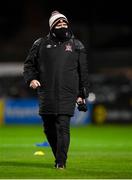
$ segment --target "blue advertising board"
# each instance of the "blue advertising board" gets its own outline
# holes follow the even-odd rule
[[[4,122],[7,123],[23,124],[27,124],[42,123],[41,118],[38,113],[38,100],[34,98],[30,98],[32,99],[7,99],[5,102]],[[87,124],[91,122],[92,104],[89,103],[87,104],[88,110],[87,112],[78,111],[77,107],[76,105],[74,115],[75,116],[71,117],[71,125],[74,125]]]
[[[5,123],[25,123],[23,124],[28,123],[40,123],[41,121],[40,116],[38,114],[38,103],[37,99],[36,99],[30,98],[32,99],[7,99],[5,103]]]
[[[91,117],[92,119],[92,110],[93,104],[87,101],[87,107],[88,111],[84,112],[83,111],[79,111],[77,108],[77,105],[75,108],[74,115],[71,119],[71,125],[81,125],[88,124],[92,122]]]

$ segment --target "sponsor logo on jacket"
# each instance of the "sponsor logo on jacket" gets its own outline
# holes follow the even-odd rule
[[[53,46],[51,44],[46,44],[48,45],[45,47],[50,48]]]

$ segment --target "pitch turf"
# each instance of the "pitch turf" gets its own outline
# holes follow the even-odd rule
[[[53,168],[54,162],[54,158],[51,152],[50,147],[38,147],[34,144],[41,142],[46,141],[41,125],[26,125],[28,126],[20,125],[9,125],[0,127],[0,178],[7,179],[61,179],[74,179],[76,178],[81,179],[85,178],[86,179],[132,179],[132,125],[99,125],[101,126],[90,125],[79,127],[71,127],[71,142],[68,156],[67,169],[63,170],[58,170]],[[41,150],[45,152],[45,156],[35,156],[33,152]]]

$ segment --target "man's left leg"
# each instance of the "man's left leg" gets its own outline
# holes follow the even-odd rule
[[[61,168],[62,167],[63,169],[66,165],[67,155],[69,147],[70,141],[70,120],[71,116],[67,115],[61,115],[61,114],[57,116],[56,121],[57,137],[57,145],[56,158],[57,166]]]

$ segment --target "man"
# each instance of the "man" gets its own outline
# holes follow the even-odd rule
[[[89,94],[88,87],[89,84],[88,79],[88,72],[87,57],[85,49],[82,43],[77,39],[75,39],[68,20],[66,16],[57,11],[53,11],[49,19],[49,26],[50,30],[48,35],[35,41],[24,63],[24,78],[31,88],[37,89],[39,101],[39,115],[42,117],[44,129],[47,139],[52,149],[55,159],[55,167],[59,169],[63,169],[66,167],[67,155],[69,147],[70,141],[70,118],[74,115],[74,111],[76,103],[86,103],[84,98],[87,98]],[[85,92],[85,97],[84,96],[84,90]]]

